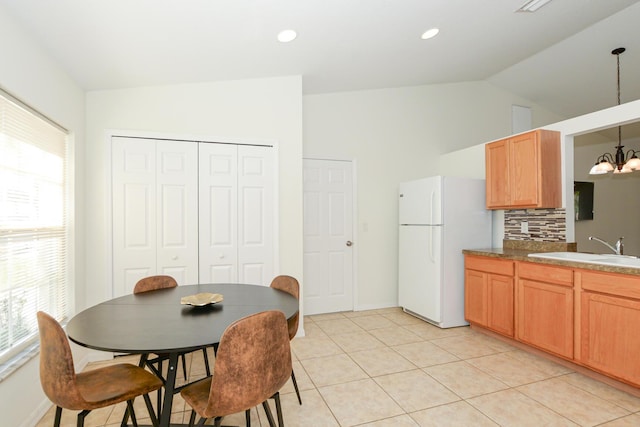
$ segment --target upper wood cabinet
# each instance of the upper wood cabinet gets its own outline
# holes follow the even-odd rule
[[[486,144],[485,149],[486,173],[486,204],[488,209],[531,208],[552,208],[561,207],[561,166],[560,139],[558,131],[536,130]]]

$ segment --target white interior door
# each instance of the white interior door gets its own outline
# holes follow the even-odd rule
[[[200,280],[204,283],[230,283],[237,282],[253,284],[269,285],[273,278],[275,269],[274,220],[274,180],[273,151],[272,147],[200,143],[200,179],[199,183],[200,201]]]
[[[347,161],[304,159],[304,279],[303,294],[305,311],[307,315],[353,310],[353,178],[352,163]]]
[[[197,250],[197,146],[185,142],[121,137],[112,137],[112,158],[113,290],[115,296],[131,293],[136,282],[143,277],[156,274],[168,274],[176,278],[179,284],[198,283]]]

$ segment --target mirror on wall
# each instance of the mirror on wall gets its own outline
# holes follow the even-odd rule
[[[624,237],[625,254],[640,256],[640,171],[624,174],[589,175],[589,171],[599,156],[606,152],[615,154],[615,147],[618,143],[618,128],[612,128],[574,137],[574,182],[593,183],[593,220],[575,221],[575,238],[580,252],[611,253],[607,247],[597,242],[587,240],[589,236],[597,236],[613,245],[620,237]],[[640,121],[622,126],[622,142],[625,152],[630,149],[640,150]]]

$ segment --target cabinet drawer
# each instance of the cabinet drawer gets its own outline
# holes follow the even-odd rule
[[[634,276],[612,273],[604,273],[585,270],[576,270],[576,281],[580,277],[582,289],[602,293],[610,294],[618,296],[636,299],[640,299],[640,276]]]
[[[573,270],[569,268],[558,267],[526,262],[518,262],[518,277],[546,283],[551,283],[564,286],[573,286]]]
[[[484,272],[509,276],[514,276],[514,262],[512,261],[489,257],[471,256],[465,256],[465,268]]]

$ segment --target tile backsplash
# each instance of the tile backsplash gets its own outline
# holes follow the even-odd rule
[[[559,209],[536,209],[506,210],[504,213],[504,240],[530,240],[544,242],[566,242],[566,211],[563,207]],[[524,234],[521,230],[521,226],[523,222],[527,222],[528,226],[528,232]]]

